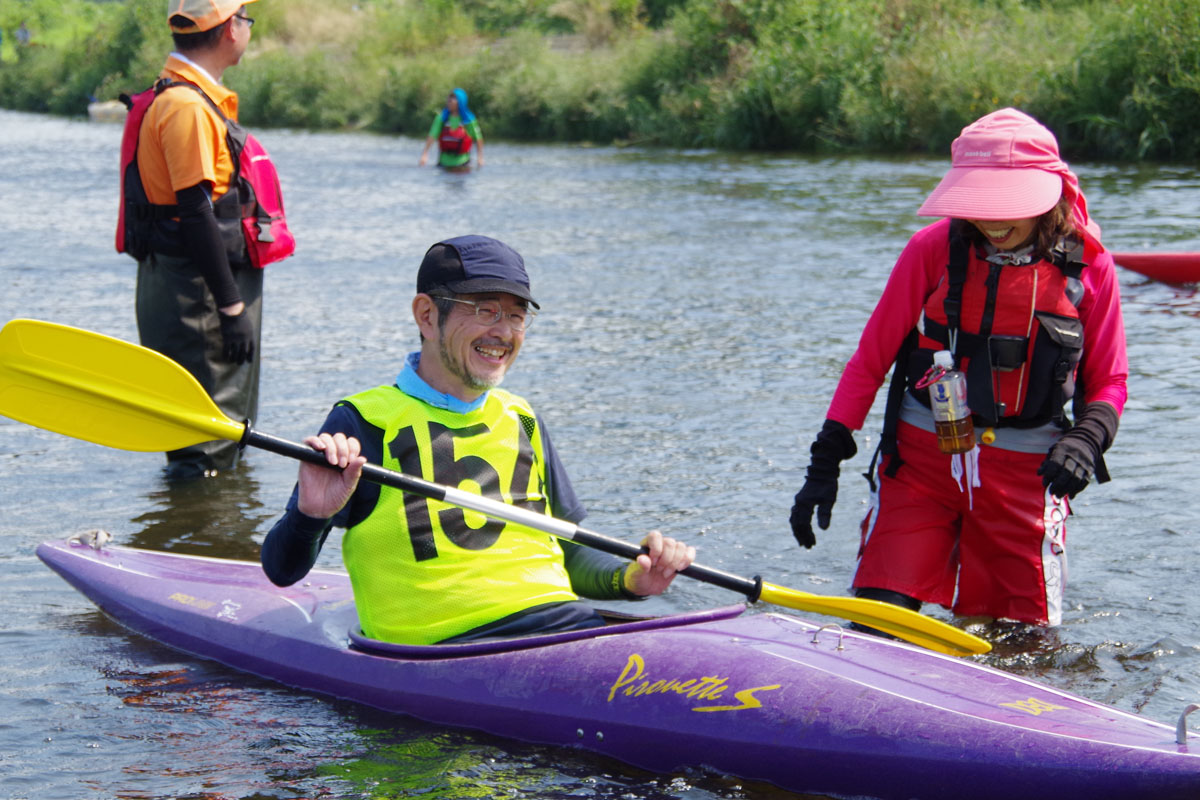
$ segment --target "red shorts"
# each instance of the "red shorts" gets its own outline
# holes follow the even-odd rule
[[[979,446],[979,485],[967,493],[964,479],[961,491],[951,473],[951,456],[940,454],[934,434],[902,422],[898,432],[898,450],[903,461],[894,478],[885,476],[886,458],[878,469],[878,492],[862,525],[862,547],[853,586],[886,589],[950,608],[958,615],[986,616],[1042,625],[1059,625],[1066,577],[1065,520],[1069,512],[1067,501],[1049,495],[1036,472],[1046,456]]]

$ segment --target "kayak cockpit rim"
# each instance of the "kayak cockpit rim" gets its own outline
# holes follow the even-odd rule
[[[450,644],[406,645],[386,642],[366,637],[356,623],[349,628],[350,648],[373,655],[412,660],[428,660],[449,659],[523,650],[612,635],[700,624],[740,616],[747,608],[745,602],[716,608],[655,617],[634,616],[606,610],[599,610],[609,623],[601,627],[509,638],[499,638]]]

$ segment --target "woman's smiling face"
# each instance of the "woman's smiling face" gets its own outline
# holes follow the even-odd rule
[[[1037,222],[1037,217],[1025,219],[1000,221],[984,220],[967,220],[973,225],[996,247],[1001,250],[1013,250],[1021,247],[1031,241],[1034,235]]]

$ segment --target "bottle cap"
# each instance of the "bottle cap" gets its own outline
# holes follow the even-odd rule
[[[933,363],[937,366],[950,370],[954,368],[954,361],[952,353],[948,350],[941,350],[934,353]]]

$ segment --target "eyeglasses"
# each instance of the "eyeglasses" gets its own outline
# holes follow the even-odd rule
[[[473,301],[437,295],[436,299],[472,306],[476,318],[485,325],[494,325],[503,317],[510,328],[515,332],[521,332],[528,329],[533,323],[537,313],[531,309],[523,308],[510,312],[505,312],[501,304],[495,301]]]
[[[247,23],[247,27],[251,27],[255,24],[255,19],[250,17],[239,14],[234,14],[233,16],[239,19],[243,20]]]

